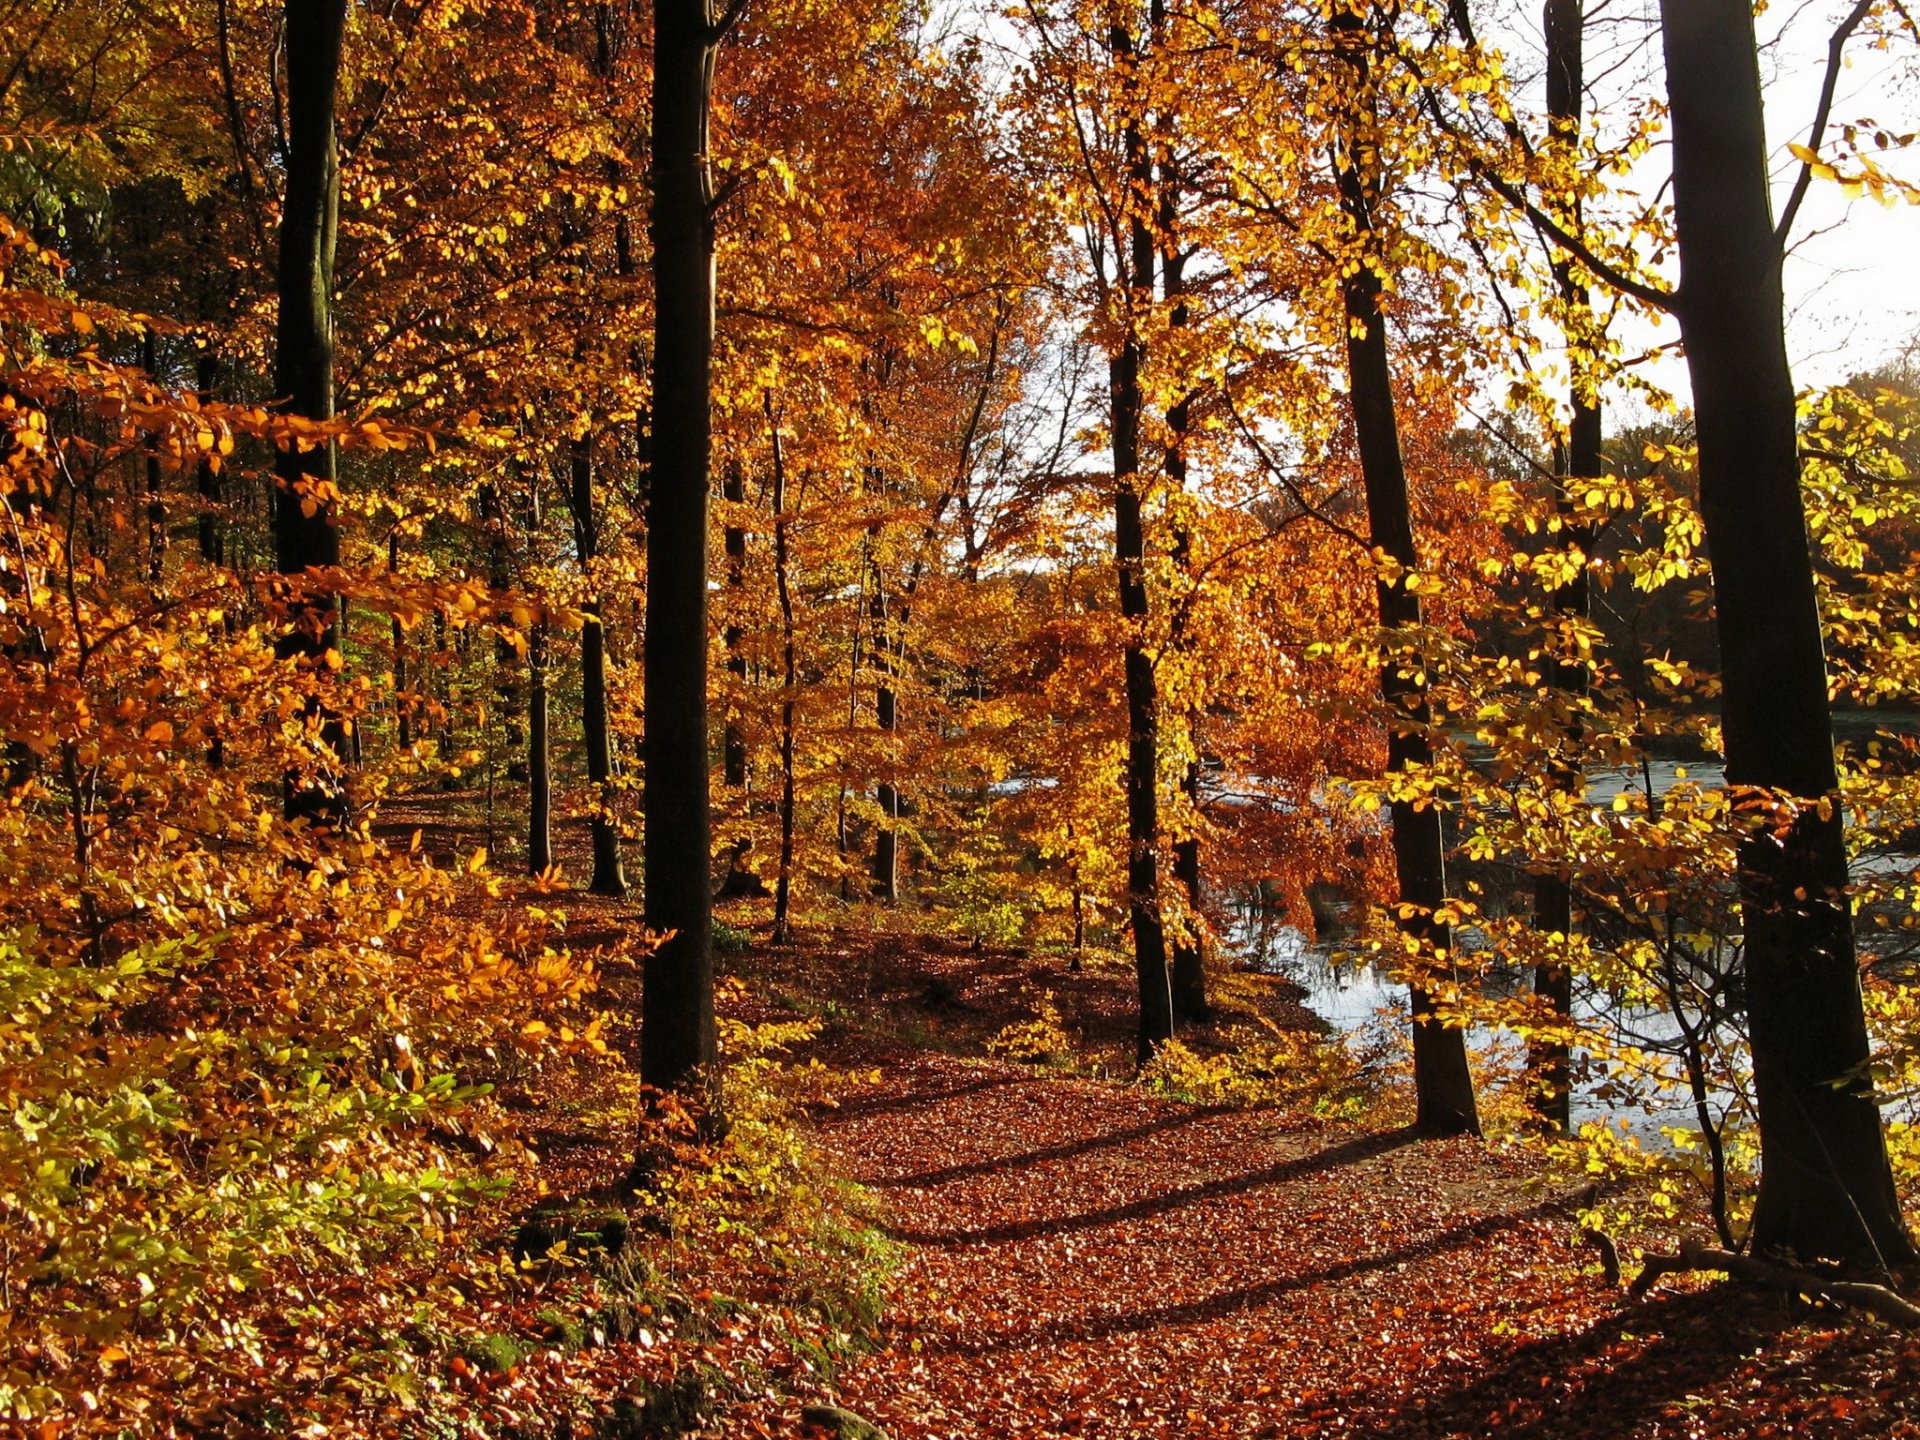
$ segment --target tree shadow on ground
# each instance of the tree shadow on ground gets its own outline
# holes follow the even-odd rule
[[[1358,1137],[1262,1168],[1152,1194],[1130,1202],[1081,1213],[1041,1217],[966,1230],[937,1231],[888,1226],[890,1237],[911,1244],[945,1247],[1005,1243],[1070,1233],[1160,1216],[1192,1206],[1264,1188],[1283,1185],[1317,1173],[1368,1160],[1423,1138],[1419,1131],[1409,1129]],[[1016,1156],[986,1165],[980,1173],[1015,1169],[1026,1159]]]
[[[1080,1157],[1198,1122],[1224,1112],[1222,1107],[1188,1107],[1131,1127],[1097,1133],[1077,1141],[1001,1157],[968,1162],[909,1175],[863,1182],[872,1188],[928,1188],[967,1179],[1010,1172],[1052,1162]]]
[[[1207,1324],[1269,1305],[1293,1293],[1345,1281],[1371,1272],[1414,1263],[1476,1243],[1502,1231],[1521,1225],[1558,1206],[1554,1201],[1524,1210],[1484,1217],[1384,1251],[1175,1304],[1091,1315],[1065,1320],[1054,1319],[1016,1331],[959,1340],[951,1344],[927,1343],[925,1349],[977,1355],[1030,1347],[1095,1342],[1119,1336],[1154,1333],[1166,1328]]]
[[[1911,1433],[1920,1416],[1920,1346],[1882,1326],[1749,1287],[1722,1284],[1703,1291],[1667,1296],[1625,1309],[1578,1334],[1525,1344],[1470,1381],[1374,1421],[1348,1425],[1353,1440],[1441,1440],[1445,1437],[1493,1437],[1497,1440],[1636,1440],[1644,1437],[1790,1435],[1799,1440],[1853,1440],[1858,1437]],[[1837,1321],[1837,1328],[1806,1328],[1809,1316]]]
[[[880,1094],[846,1098],[833,1105],[820,1107],[811,1117],[812,1123],[823,1130],[877,1115],[909,1112],[928,1108],[946,1101],[991,1090],[1034,1083],[1030,1077],[997,1075],[938,1090],[916,1090],[896,1095]],[[899,1184],[907,1182],[863,1181],[871,1185],[883,1183]]]

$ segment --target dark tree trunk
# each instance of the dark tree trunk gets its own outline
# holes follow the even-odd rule
[[[162,582],[168,545],[168,519],[163,486],[161,461],[157,450],[150,450],[146,462],[146,506],[149,552],[149,582],[157,589]],[[160,384],[157,338],[150,325],[143,336],[142,363],[150,380],[157,388]]]
[[[713,997],[707,678],[707,565],[711,373],[714,327],[712,195],[708,165],[709,112],[717,34],[709,0],[658,0],[654,21],[652,238],[655,308],[652,450],[647,500],[644,777],[646,922],[667,937],[648,957],[645,973],[641,1070],[644,1081],[663,1090],[700,1084],[717,1059]]]
[[[876,784],[876,801],[882,818],[875,836],[872,876],[874,896],[889,905],[898,901],[898,832],[902,811],[901,796],[891,774],[898,761],[896,746],[899,718],[894,644],[885,579],[876,563],[870,615],[872,621],[871,652],[876,673],[875,716],[881,739],[880,759],[885,777]]]
[[[502,746],[507,758],[505,779],[511,783],[524,783],[528,777],[524,755],[522,665],[521,652],[502,634],[496,633],[493,648],[495,709],[501,724]],[[511,523],[497,486],[488,481],[481,490],[481,509],[488,530],[489,584],[496,601],[514,585]]]
[[[277,269],[279,303],[274,352],[274,388],[289,413],[313,421],[331,420],[334,412],[333,347],[331,305],[338,206],[335,102],[347,9],[346,0],[287,0],[285,7],[285,67],[287,102],[286,180]],[[304,451],[291,444],[277,454],[274,514],[276,569],[289,578],[338,563],[340,551],[333,502],[336,473],[336,447],[329,442]],[[312,595],[295,580],[289,591],[289,626],[276,647],[279,656],[311,662],[316,683],[325,683],[323,657],[338,647],[337,608],[330,597]],[[289,780],[284,814],[319,828],[339,828],[346,820],[345,796],[335,775]],[[328,751],[343,759],[347,749],[345,727],[316,695],[310,707]]]
[[[551,837],[552,794],[549,719],[548,667],[550,651],[549,628],[543,616],[530,625],[527,637],[527,738],[526,769],[529,788],[527,853],[529,874],[545,874],[553,865]],[[536,561],[543,524],[541,481],[544,464],[529,470],[526,512],[529,560]]]
[[[224,500],[222,470],[214,455],[202,455],[196,466],[196,488],[202,507],[196,525],[198,549],[202,563],[217,567],[226,565],[226,550],[222,511]],[[201,405],[211,404],[216,397],[219,378],[219,363],[210,352],[202,352],[196,364],[196,390]],[[208,766],[217,769],[224,765],[224,741],[217,729],[207,747],[206,758]],[[230,611],[226,620],[227,633],[231,634],[236,622]]]
[[[1140,444],[1143,409],[1142,374],[1146,351],[1139,331],[1152,300],[1154,241],[1147,215],[1140,213],[1153,189],[1152,161],[1144,135],[1144,118],[1137,107],[1126,123],[1124,138],[1129,181],[1127,253],[1122,262],[1126,333],[1109,366],[1115,522],[1115,554],[1120,608],[1125,626],[1123,661],[1128,734],[1125,785],[1128,827],[1127,898],[1133,938],[1140,1003],[1138,1057],[1143,1064],[1173,1035],[1173,1010],[1166,941],[1159,896],[1158,711],[1157,678],[1148,645],[1149,598],[1147,589]],[[1131,34],[1118,24],[1110,31],[1110,48],[1129,90],[1134,90],[1139,60]],[[1139,96],[1130,94],[1128,104],[1139,107]]]
[[[1867,1065],[1868,1045],[1854,944],[1823,650],[1800,486],[1794,393],[1783,337],[1780,241],[1771,215],[1760,84],[1751,13],[1747,0],[1664,0],[1661,7],[1674,149],[1674,199],[1682,280],[1676,301],[1694,394],[1702,514],[1713,575],[1727,781],[1808,802],[1797,814],[1754,829],[1740,847],[1740,880],[1751,1041],[1763,1171],[1751,1230],[1757,1250],[1881,1265],[1910,1261],[1915,1252],[1902,1220]]]
[[[549,870],[553,863],[551,840],[551,808],[552,802],[547,675],[549,647],[548,627],[543,620],[530,627],[528,651],[529,699],[528,726],[529,821],[528,838],[528,870],[537,876]]]
[[[748,674],[744,622],[747,545],[747,529],[740,521],[737,510],[730,510],[723,532],[728,619],[722,630],[727,669],[736,693],[730,700],[723,736],[723,780],[731,788],[744,789],[749,779],[749,754],[745,731],[741,720],[739,691],[744,690]],[[743,468],[736,462],[728,464],[723,475],[723,497],[733,508],[745,505],[745,481]]]
[[[1581,729],[1577,708],[1590,680],[1565,627],[1588,617],[1590,598],[1584,560],[1592,536],[1575,524],[1568,480],[1601,476],[1604,472],[1602,419],[1597,397],[1580,375],[1576,364],[1571,398],[1572,418],[1566,443],[1556,445],[1555,505],[1562,524],[1561,540],[1580,549],[1584,565],[1569,582],[1552,590],[1548,601],[1560,629],[1547,666],[1547,683],[1565,698],[1567,739],[1576,740]],[[1583,97],[1583,0],[1545,0],[1548,112],[1553,144],[1570,146],[1577,141]],[[1571,1128],[1571,1069],[1569,1047],[1563,1036],[1550,1035],[1530,1041],[1531,1098],[1537,1119],[1546,1127],[1563,1132]],[[1534,924],[1548,935],[1570,936],[1573,928],[1572,886],[1564,866],[1538,873],[1534,883]],[[1559,1028],[1572,1024],[1572,973],[1564,963],[1537,966],[1533,986]],[[1556,284],[1569,315],[1586,304],[1586,292],[1563,257],[1554,266]],[[1551,780],[1562,789],[1578,786],[1580,774],[1560,765]],[[1569,334],[1569,356],[1575,338]]]
[[[221,469],[212,456],[203,456],[196,468],[196,485],[202,508],[197,524],[197,539],[201,559],[211,565],[220,566],[226,563],[222,509],[224,497]],[[197,361],[196,388],[200,402],[204,405],[212,403],[216,397],[219,381],[219,364],[212,354],[203,352]]]
[[[606,674],[606,649],[601,600],[596,589],[582,608],[588,618],[581,631],[582,693],[582,726],[587,756],[588,776],[595,798],[592,832],[593,873],[588,887],[593,894],[612,896],[625,895],[627,887],[610,784],[613,775]],[[598,528],[593,485],[592,437],[585,434],[572,442],[569,460],[569,502],[575,533],[577,561],[590,586],[598,547]]]
[[[1398,564],[1400,575],[1377,582],[1377,602],[1387,653],[1382,662],[1381,683],[1387,714],[1389,777],[1431,765],[1430,710],[1417,656],[1401,652],[1405,634],[1421,624],[1421,603],[1409,584],[1419,567],[1392,386],[1382,280],[1369,253],[1343,284],[1351,406],[1362,467],[1372,545]],[[1410,991],[1418,1127],[1436,1134],[1478,1134],[1479,1125],[1463,1030],[1443,1024],[1434,1014],[1430,992],[1416,981]],[[1446,899],[1442,817],[1437,805],[1416,809],[1409,801],[1391,805],[1391,834],[1400,902],[1409,909],[1399,923],[1426,951],[1448,946],[1449,928],[1434,918]],[[1372,173],[1378,161],[1361,142],[1352,142],[1336,176],[1342,207],[1357,238],[1368,241],[1372,233]],[[1356,96],[1368,94],[1367,34],[1359,17],[1341,12],[1335,19],[1335,37],[1357,78]],[[1372,131],[1370,118],[1354,126],[1356,135]]]
[[[401,751],[408,751],[413,743],[413,705],[409,690],[408,648],[405,629],[397,615],[389,622],[395,695],[397,742]],[[388,557],[388,576],[396,576],[398,572],[399,544],[398,522],[389,534]]]
[[[794,864],[795,816],[796,707],[798,679],[796,623],[790,575],[789,524],[784,454],[778,424],[769,399],[767,409],[771,446],[775,586],[781,618],[783,652],[780,754],[781,788],[779,807],[780,836],[771,942],[781,945],[790,943],[791,890]]]

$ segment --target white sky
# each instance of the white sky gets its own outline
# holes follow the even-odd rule
[[[1802,208],[1786,269],[1790,342],[1797,384],[1832,383],[1888,359],[1920,334],[1920,207],[1903,203],[1889,209],[1867,196],[1849,203],[1836,184],[1816,181]],[[1798,168],[1785,146],[1806,141],[1825,68],[1825,51],[1835,18],[1830,0],[1819,0],[1790,18],[1777,45],[1766,56],[1768,138],[1777,158],[1776,213],[1783,206]],[[1916,76],[1916,44],[1909,39],[1902,52],[1878,53],[1855,41],[1836,93],[1832,119],[1839,124],[1869,116],[1905,132],[1920,130],[1920,76]],[[1920,176],[1913,150],[1885,159],[1885,167],[1909,180]]]

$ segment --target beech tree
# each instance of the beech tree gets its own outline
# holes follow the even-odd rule
[[[347,14],[346,0],[286,0],[285,21],[287,106],[286,175],[277,269],[279,305],[273,356],[274,390],[291,414],[309,422],[329,422],[334,416],[333,330],[332,303],[339,195],[335,108]],[[331,440],[303,445],[289,438],[277,454],[273,513],[276,568],[290,578],[340,563],[335,511],[338,498],[336,449]],[[323,682],[329,655],[338,660],[338,610],[331,596],[311,595],[296,578],[288,594],[288,627],[278,646],[279,656],[304,661]],[[290,780],[285,803],[287,817],[337,829],[346,819],[345,794],[329,778]],[[309,710],[328,752],[344,760],[347,739],[343,722],[316,697]]]
[[[645,1082],[664,1090],[695,1085],[717,1060],[714,1016],[707,687],[707,557],[714,307],[714,195],[708,158],[715,51],[740,10],[717,14],[709,0],[661,0],[654,16],[652,243],[655,310],[651,452],[647,481],[644,781],[644,894],[647,925],[666,936],[646,961],[641,1072]]]
[[[1798,194],[1777,226],[1771,211],[1760,79],[1751,10],[1744,0],[1663,0],[1661,14],[1673,132],[1675,216],[1681,274],[1671,305],[1680,322],[1692,385],[1699,454],[1700,502],[1712,567],[1715,623],[1722,658],[1726,777],[1747,817],[1740,862],[1747,996],[1763,1159],[1752,1236],[1757,1249],[1884,1267],[1914,1258],[1895,1190],[1874,1093],[1855,947],[1823,647],[1802,497],[1795,396],[1784,340],[1781,264]],[[1824,99],[1809,148],[1817,152],[1827,116]],[[1862,3],[1839,33],[1836,46],[1869,7]]]

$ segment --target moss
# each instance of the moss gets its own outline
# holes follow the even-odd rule
[[[537,1318],[547,1332],[547,1340],[550,1345],[570,1354],[585,1347],[588,1331],[586,1322],[580,1316],[568,1314],[553,1307],[539,1311]]]
[[[496,1333],[469,1340],[462,1344],[458,1353],[470,1363],[491,1373],[506,1374],[518,1366],[526,1357],[529,1347],[514,1337]]]

